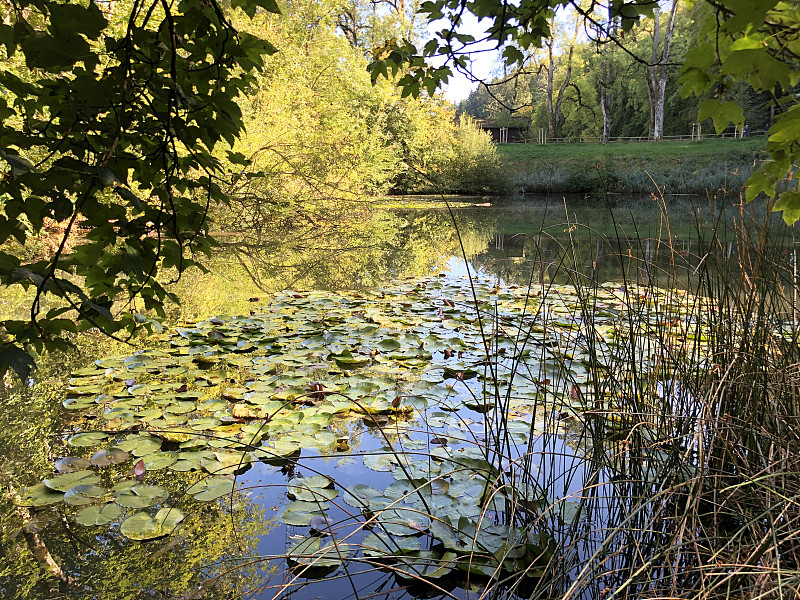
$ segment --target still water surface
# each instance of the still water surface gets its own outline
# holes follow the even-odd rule
[[[410,427],[356,419],[327,428],[349,441],[335,453],[309,448],[276,466],[257,461],[237,477],[238,495],[211,503],[185,506],[193,512],[178,536],[138,543],[121,536],[117,522],[102,531],[72,523],[73,510],[47,506],[19,510],[10,502],[14,492],[52,475],[52,461],[72,450],[63,443],[64,435],[89,427],[91,422],[61,408],[67,374],[54,376],[3,398],[6,465],[1,472],[10,492],[4,497],[3,561],[0,573],[0,596],[11,598],[267,598],[324,599],[435,597],[478,598],[486,587],[484,578],[442,579],[440,590],[409,584],[371,560],[353,561],[319,579],[300,577],[288,570],[283,555],[308,535],[309,527],[286,525],[278,518],[288,504],[287,483],[297,476],[327,475],[343,487],[364,484],[382,490],[397,480],[391,472],[365,468],[360,455],[380,452],[389,437],[430,445],[432,432],[448,432],[451,447],[459,447],[458,437],[486,443],[484,416],[461,404],[449,414],[425,408],[424,420]],[[212,274],[184,280],[180,287],[184,303],[176,318],[258,313],[278,290],[373,290],[403,278],[433,276],[445,286],[457,281],[467,293],[466,274],[476,275],[488,286],[594,285],[610,282],[655,284],[665,288],[691,288],[709,245],[723,245],[738,268],[747,269],[746,259],[734,243],[734,230],[751,226],[755,237],[768,222],[775,237],[774,247],[790,264],[794,259],[792,232],[760,212],[733,206],[716,213],[705,199],[664,200],[644,197],[610,205],[596,199],[525,198],[494,202],[488,207],[398,209],[306,234],[265,232],[256,245],[251,238],[230,238],[211,265]],[[553,495],[563,499],[578,491],[582,478],[567,430],[543,431],[537,424],[537,414],[520,410],[512,418],[530,425],[538,436],[527,450],[539,455],[538,469],[570,476],[550,478]],[[347,505],[335,502],[325,519],[337,523],[337,536],[357,545],[368,535]],[[69,584],[47,575],[30,551],[41,541],[68,576]],[[147,482],[174,486],[179,473],[149,472]],[[97,356],[73,357],[72,367],[91,363]],[[431,367],[441,369],[444,359],[435,352]],[[131,464],[119,467],[120,478]]]

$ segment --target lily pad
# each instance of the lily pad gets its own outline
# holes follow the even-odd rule
[[[74,487],[80,485],[91,485],[99,482],[100,478],[91,470],[81,470],[57,475],[53,478],[47,479],[44,482],[47,487],[53,490],[65,492]]]
[[[104,507],[94,506],[88,506],[76,515],[76,521],[80,524],[86,526],[94,526],[105,525],[119,519],[122,515],[122,510],[117,504],[109,504]]]
[[[312,520],[321,518],[325,521],[325,515],[324,511],[328,509],[329,505],[326,501],[318,502],[294,501],[296,502],[289,503],[279,519],[287,525],[300,526],[307,526],[311,524]]]
[[[158,452],[147,455],[143,457],[145,469],[149,471],[162,470],[174,464],[178,460],[179,454],[175,452]]]
[[[108,494],[108,489],[90,484],[85,485],[78,485],[68,490],[64,495],[64,502],[74,506],[80,506],[94,503],[100,498]]]
[[[109,437],[107,434],[100,432],[89,432],[85,433],[81,433],[73,436],[66,441],[70,445],[78,447],[83,447],[94,446],[99,444]]]
[[[176,508],[166,507],[159,510],[154,517],[150,517],[147,513],[139,512],[135,513],[123,521],[120,527],[120,532],[131,540],[142,541],[152,539],[169,535],[184,518],[183,512]]]
[[[117,448],[113,448],[105,450],[101,450],[95,453],[91,458],[91,464],[101,467],[104,467],[125,462],[130,459],[130,455],[126,452]]]
[[[339,567],[350,554],[350,546],[330,538],[312,537],[298,541],[289,548],[286,555],[287,563],[293,568],[324,568]]]
[[[377,533],[373,533],[365,537],[361,545],[363,554],[366,556],[376,557],[395,556],[401,553],[410,553],[419,551],[421,548],[421,542],[419,538],[415,537],[401,537],[403,536],[392,537]]]
[[[427,580],[440,578],[452,572],[456,565],[456,554],[452,552],[448,552],[443,555],[430,551],[425,550],[413,555],[400,556],[396,565],[395,575],[400,578],[410,580],[418,580],[422,579]]]
[[[214,500],[231,493],[234,487],[234,480],[228,477],[219,476],[205,478],[189,487],[186,491],[189,494],[194,496],[195,500],[202,501],[209,501]]]
[[[125,440],[117,444],[116,448],[130,453],[137,457],[142,457],[159,451],[162,443],[162,439],[149,435],[129,434]]]
[[[55,504],[63,500],[65,494],[56,492],[49,488],[44,483],[40,483],[33,486],[27,487],[23,490],[17,503],[22,506],[45,506]]]
[[[63,457],[56,460],[54,465],[56,470],[60,473],[69,473],[85,469],[91,465],[90,461],[84,458],[76,457]]]
[[[287,490],[287,494],[291,499],[309,502],[330,500],[334,498],[338,495],[338,490],[333,489],[333,481],[327,477],[321,476],[310,476],[312,477],[298,478],[291,479]]]
[[[169,495],[167,491],[159,486],[143,484],[139,484],[120,489],[116,489],[120,486],[115,486],[116,498],[115,502],[119,505],[128,508],[145,508],[156,504],[165,500]]]

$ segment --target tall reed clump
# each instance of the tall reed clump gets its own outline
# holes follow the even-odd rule
[[[674,243],[665,204],[662,234],[652,240],[604,239],[606,251],[622,264],[623,281],[600,284],[596,278],[601,252],[584,268],[588,258],[578,255],[575,245],[552,238],[547,245],[560,244],[562,252],[540,256],[538,271],[531,274],[529,294],[541,317],[519,329],[519,350],[526,346],[538,360],[518,361],[516,377],[540,381],[542,392],[537,412],[540,431],[525,448],[513,448],[504,432],[513,391],[494,389],[495,406],[487,416],[488,451],[504,463],[505,497],[514,499],[505,515],[550,544],[530,577],[504,580],[518,596],[534,598],[792,598],[800,595],[800,505],[800,429],[799,416],[800,352],[798,345],[796,254],[791,231],[770,225],[769,215],[749,207],[722,208],[707,226],[698,215],[696,251]],[[555,313],[544,308],[558,280],[570,282],[577,296],[569,313]],[[603,296],[612,293],[624,299],[624,307],[609,325]],[[573,333],[548,342],[549,323],[571,321]],[[547,370],[530,371],[529,364],[550,365]],[[530,489],[536,489],[540,501],[530,503]],[[509,589],[495,584],[486,589],[504,593]],[[564,226],[571,232],[583,227],[567,221]]]
[[[596,235],[591,256],[573,239],[593,231],[568,219],[530,241],[536,255],[521,309],[512,319],[496,310],[473,287],[474,321],[483,332],[482,385],[472,387],[466,406],[485,412],[482,432],[467,429],[460,442],[471,446],[462,454],[415,445],[416,466],[402,454],[406,451],[386,434],[387,461],[395,461],[395,482],[383,492],[359,485],[345,490],[346,502],[362,511],[348,517],[344,545],[313,540],[286,555],[294,565],[290,587],[321,560],[334,564],[363,563],[389,572],[418,592],[457,598],[454,586],[477,591],[480,598],[576,599],[625,598],[793,598],[800,594],[797,533],[800,529],[800,425],[797,421],[800,354],[798,343],[796,255],[791,231],[771,225],[769,214],[744,205],[697,212],[697,243],[677,242],[664,199],[653,198],[663,206],[661,233],[648,240],[619,231],[614,239]],[[480,513],[455,514],[439,494],[443,486],[468,488],[467,480],[481,481]],[[519,389],[537,389],[529,420],[519,411]],[[603,261],[618,261],[621,280],[601,281]],[[435,412],[422,435],[445,444],[433,433]],[[373,533],[356,544],[361,528]],[[520,443],[521,424],[528,432]]]

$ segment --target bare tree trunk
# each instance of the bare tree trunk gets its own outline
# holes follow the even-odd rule
[[[556,124],[554,111],[553,92],[553,87],[554,71],[555,65],[553,51],[554,41],[551,37],[545,43],[548,49],[547,91],[546,96],[546,100],[548,120],[548,137],[552,139],[556,137]]]
[[[654,19],[653,40],[650,65],[646,68],[649,105],[650,109],[649,138],[655,140],[661,140],[663,136],[664,108],[667,77],[667,70],[672,39],[679,0],[672,0],[672,4],[669,17],[664,34],[663,47],[659,50],[661,40],[660,11],[657,3],[654,9]]]
[[[610,104],[608,91],[609,83],[611,76],[612,67],[610,64],[610,59],[606,52],[602,68],[602,76],[600,84],[600,102],[603,121],[603,142],[606,143],[610,140]]]

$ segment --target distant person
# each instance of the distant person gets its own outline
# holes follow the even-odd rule
[[[742,133],[742,137],[749,137],[750,129],[749,124],[745,124]]]

